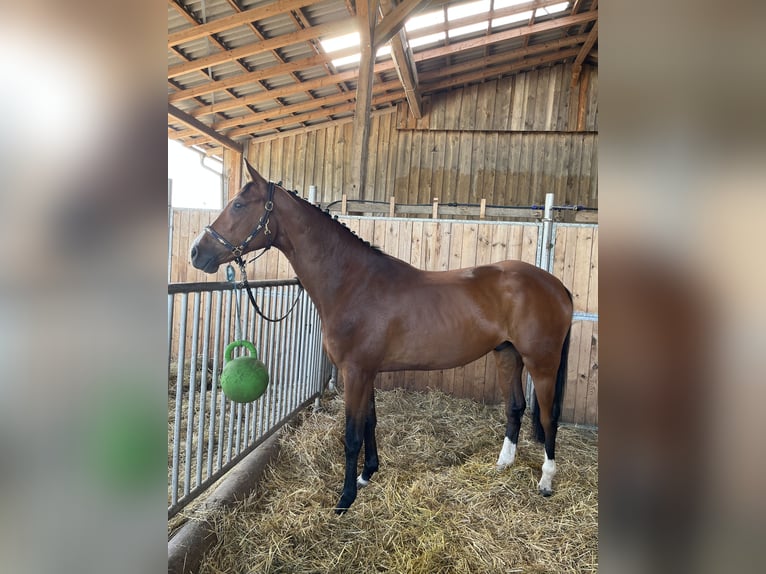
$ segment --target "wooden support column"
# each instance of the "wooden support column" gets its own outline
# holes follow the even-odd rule
[[[223,176],[224,188],[223,203],[224,205],[234,197],[239,191],[242,184],[241,180],[242,174],[243,154],[236,151],[224,147],[223,156]]]
[[[356,96],[356,102],[351,153],[351,165],[352,187],[350,195],[350,199],[364,199],[367,171],[367,162],[370,124],[374,59],[373,44],[375,23],[377,11],[377,0],[358,0],[356,4],[360,38],[361,57]]]
[[[416,119],[422,118],[421,96],[418,84],[416,67],[412,61],[411,55],[402,26],[391,38],[391,56],[399,79],[405,91],[405,95],[411,112]],[[387,22],[387,16],[393,12],[393,0],[380,0],[380,7],[383,18],[383,22]],[[375,45],[379,45],[378,34],[383,23],[376,30]],[[420,5],[410,1],[409,4],[413,10]],[[403,7],[402,3],[397,8]]]

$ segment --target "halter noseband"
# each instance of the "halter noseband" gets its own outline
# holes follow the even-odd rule
[[[236,263],[241,264],[241,258],[248,244],[263,230],[265,235],[270,236],[271,233],[268,227],[269,218],[273,210],[273,198],[276,185],[272,182],[268,182],[268,198],[264,206],[265,212],[261,217],[255,229],[236,247],[221,235],[209,225],[203,229],[225,247],[234,254]],[[269,244],[265,249],[271,248],[271,240],[269,240]]]

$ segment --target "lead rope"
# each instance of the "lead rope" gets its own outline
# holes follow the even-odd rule
[[[299,280],[299,292],[296,298],[286,313],[281,317],[274,319],[264,315],[257,304],[253,295],[246,275],[245,264],[241,257],[237,257],[235,261],[239,267],[242,278],[241,286],[244,287],[250,301],[256,313],[264,320],[268,322],[275,323],[280,322],[287,318],[292,312],[301,298],[304,290],[302,285]],[[251,262],[264,254],[266,250],[266,248],[261,254],[254,258]],[[227,270],[227,278],[228,276],[228,268]]]
[[[235,328],[235,340],[242,340],[244,328],[244,320],[241,316],[240,311],[240,287],[236,281],[235,272],[232,266],[229,264],[226,268],[226,276],[227,280],[232,282],[233,286],[233,296],[235,300],[235,311],[236,315]]]

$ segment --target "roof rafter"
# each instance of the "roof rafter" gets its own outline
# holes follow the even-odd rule
[[[181,43],[201,38],[242,25],[300,8],[312,4],[314,0],[278,0],[273,3],[265,6],[261,6],[244,11],[238,11],[237,13],[183,30],[168,35],[168,48]],[[167,0],[171,4],[178,4],[173,0]]]
[[[200,121],[172,105],[168,103],[168,114],[179,121],[191,127],[202,134],[228,148],[242,154],[243,148],[242,144],[238,143],[227,137],[219,133]]]
[[[398,76],[402,84],[409,107],[415,118],[420,119],[422,114],[421,96],[419,92],[417,76],[417,69],[411,58],[411,53],[407,45],[404,31],[402,27],[391,37],[391,56]],[[392,0],[380,0],[380,11],[383,16],[384,23],[388,14],[392,14]],[[377,38],[378,32],[376,27],[375,35]]]
[[[255,42],[220,53],[208,56],[186,63],[174,65],[168,68],[168,78],[176,77],[186,73],[224,63],[233,59],[247,57],[264,52],[317,38],[323,35],[339,34],[348,31],[353,25],[346,21],[337,21],[278,36],[261,42]]]

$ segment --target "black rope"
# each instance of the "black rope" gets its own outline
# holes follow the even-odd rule
[[[244,287],[249,300],[257,314],[264,320],[268,322],[275,323],[281,322],[291,314],[302,296],[304,289],[299,280],[299,292],[296,298],[286,313],[281,317],[275,319],[267,317],[260,309],[253,295],[247,278],[244,261],[239,257],[234,260],[239,265],[242,278],[242,287]],[[264,254],[266,250],[264,250],[258,257]]]

